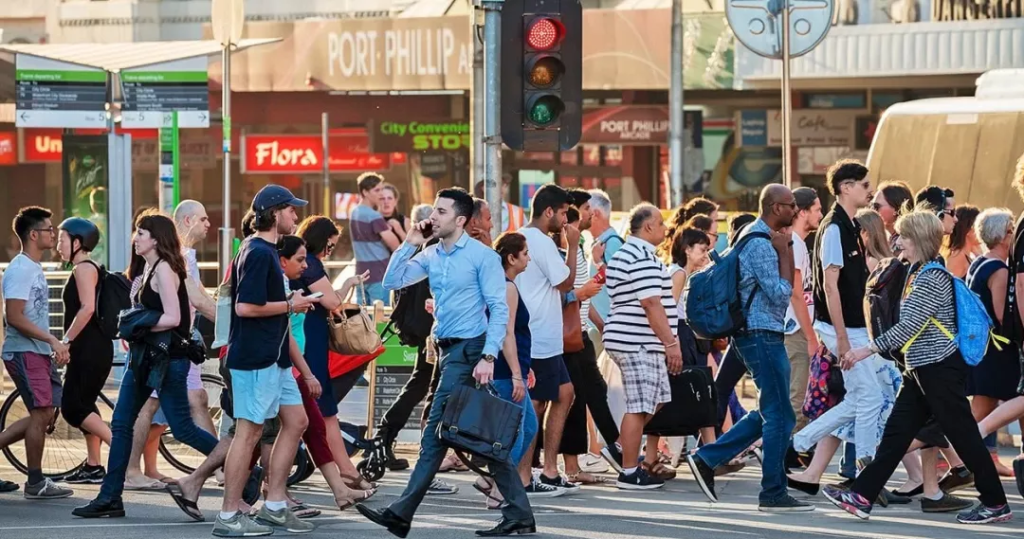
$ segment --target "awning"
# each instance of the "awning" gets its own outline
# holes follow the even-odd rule
[[[903,24],[882,24],[834,26],[819,46],[804,56],[793,60],[791,73],[796,88],[820,87],[814,83],[858,80],[869,86],[898,83],[900,77],[928,77],[961,78],[971,87],[975,76],[991,69],[1024,67],[1024,27],[1019,19],[1002,19],[952,22],[919,22]],[[758,89],[779,88],[781,79],[781,62],[760,57],[737,42],[735,57],[735,73],[736,89]]]
[[[102,69],[113,72],[165,62],[218,54],[223,50],[219,41],[198,41],[144,42],[116,43],[40,44],[14,44],[0,45],[0,53],[11,55],[20,53]],[[236,51],[280,41],[280,38],[263,38],[261,39],[243,39],[236,46]],[[13,64],[13,58],[6,59]]]

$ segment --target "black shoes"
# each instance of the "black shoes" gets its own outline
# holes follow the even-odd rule
[[[923,497],[921,499],[921,507],[923,512],[928,513],[937,513],[958,512],[970,509],[975,505],[972,501],[954,496],[944,492],[942,498],[938,500],[933,500]]]
[[[963,466],[952,467],[939,482],[939,489],[948,494],[956,491],[973,487],[975,482],[973,473]]]
[[[360,514],[372,522],[387,529],[391,534],[404,539],[408,534],[410,530],[411,524],[397,516],[388,509],[380,511],[373,510],[362,504],[357,504],[355,507]]]
[[[601,455],[613,469],[620,473],[623,471],[623,457],[617,443],[613,443],[602,448]]]
[[[714,487],[715,474],[714,470],[709,466],[694,453],[689,453],[686,457],[687,463],[692,473],[705,495],[713,502],[718,502]]]
[[[642,467],[637,467],[631,475],[624,472],[619,473],[616,483],[616,487],[625,490],[648,490],[657,489],[663,487],[665,483],[664,481],[647,473]]]
[[[253,468],[243,490],[242,499],[247,505],[252,506],[259,500],[261,493],[261,488],[263,476],[263,470],[261,466],[257,465]]]
[[[83,518],[121,518],[125,517],[125,512],[122,500],[104,501],[98,499],[91,501],[88,505],[76,508],[72,511],[72,515]]]
[[[514,534],[532,534],[536,533],[536,525],[534,519],[524,520],[510,520],[503,517],[494,528],[487,530],[479,530],[474,533],[478,536],[485,537],[508,536]]]
[[[810,496],[816,496],[819,492],[820,488],[820,484],[800,481],[787,477],[788,488],[797,490]]]
[[[69,484],[101,484],[106,476],[104,466],[99,466],[91,467],[84,464],[72,474],[65,477],[63,481]]]
[[[775,513],[798,512],[806,512],[813,511],[816,507],[809,503],[798,500],[788,495],[772,502],[764,502],[759,504],[758,510],[761,512]]]

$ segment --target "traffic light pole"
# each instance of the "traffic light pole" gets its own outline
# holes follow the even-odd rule
[[[684,117],[684,83],[683,24],[682,0],[672,0],[671,40],[670,101],[670,126],[669,149],[670,179],[670,204],[674,207],[680,206],[684,201],[683,155]]]
[[[484,100],[484,52],[482,39],[483,21],[484,12],[481,8],[480,0],[474,0],[474,13],[471,23],[471,37],[473,46],[472,97],[472,135],[473,139],[472,150],[473,173],[469,188],[472,193],[477,183],[484,179],[484,157],[485,153],[484,140],[484,119],[485,115]]]
[[[502,165],[501,152],[502,140],[501,136],[500,115],[501,92],[500,75],[501,11],[504,0],[485,0],[482,5],[485,11],[484,32],[484,84],[485,88],[484,141],[484,183],[485,197],[492,215],[492,239],[500,233],[504,206],[502,199],[501,184]]]

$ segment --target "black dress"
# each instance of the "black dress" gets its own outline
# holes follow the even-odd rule
[[[1008,400],[1018,396],[1017,387],[1021,377],[1021,366],[1016,342],[1002,345],[1002,350],[997,349],[995,345],[991,343],[983,360],[976,366],[970,367],[967,379],[967,395],[983,396],[1001,400]],[[988,286],[988,281],[992,274],[1001,269],[1007,269],[1007,265],[1002,261],[980,256],[969,267],[966,281],[971,290],[978,294],[984,304],[989,315],[993,321],[997,320],[993,307],[991,291]],[[998,326],[995,331],[1000,332]]]
[[[87,324],[70,344],[70,361],[66,370],[61,411],[66,421],[71,425],[77,427],[92,413],[99,413],[96,403],[97,399],[103,388],[112,367],[113,357],[113,341],[102,334],[96,318],[92,316]],[[74,272],[66,282],[61,295],[64,308],[64,317],[63,328],[66,335],[82,305]]]

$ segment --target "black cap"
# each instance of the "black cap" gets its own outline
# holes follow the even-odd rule
[[[275,206],[286,205],[297,207],[304,207],[309,203],[294,196],[291,191],[284,187],[273,184],[268,184],[257,193],[252,203],[252,209],[257,212],[264,211]]]

